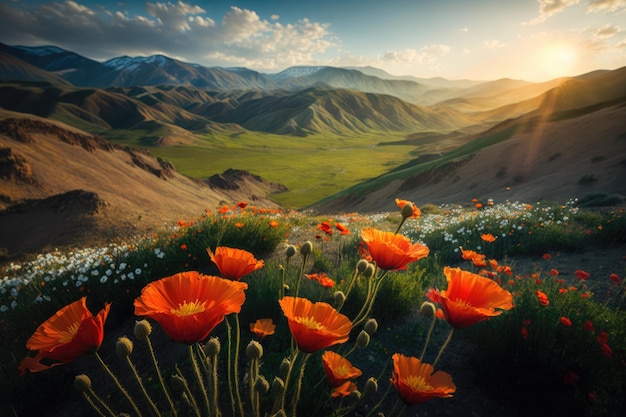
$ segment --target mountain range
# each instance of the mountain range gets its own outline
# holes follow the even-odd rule
[[[405,139],[371,146],[404,146],[415,149],[402,165],[389,168],[386,174],[358,183],[309,206],[320,211],[391,210],[395,196],[432,203],[469,201],[471,195],[524,199],[568,198],[599,192],[626,194],[624,182],[618,179],[626,175],[626,113],[626,67],[536,83],[509,79],[485,81],[393,76],[373,67],[341,68],[322,66],[295,66],[275,74],[265,74],[244,68],[209,68],[159,55],[144,57],[117,57],[102,63],[55,46],[32,47],[0,45],[0,172],[0,219],[17,224],[16,215],[43,209],[32,201],[45,201],[78,190],[95,193],[70,196],[88,209],[82,211],[93,222],[97,214],[125,212],[124,223],[156,228],[158,222],[144,223],[163,203],[157,196],[167,191],[169,198],[187,202],[204,194],[202,204],[184,204],[190,211],[239,199],[253,199],[272,207],[271,192],[286,192],[286,187],[260,179],[252,173],[234,176],[232,181],[246,182],[237,195],[207,184],[208,178],[185,179],[166,161],[150,156],[152,147],[197,146],[206,134],[232,141],[245,131],[296,138],[343,137],[390,134]],[[145,213],[129,198],[116,197],[110,184],[123,179],[117,166],[141,166],[148,178],[123,185],[138,195],[153,195],[143,201]],[[107,138],[127,135],[134,131],[143,150],[114,146],[109,149]],[[81,171],[87,164],[99,167],[104,176],[90,184]],[[82,139],[69,148],[64,138],[79,135]],[[84,143],[98,143],[87,154]],[[63,160],[78,160],[79,164],[65,164]],[[35,138],[20,142],[20,137]]]

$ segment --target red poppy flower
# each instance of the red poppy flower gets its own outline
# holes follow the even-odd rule
[[[317,228],[319,229],[328,235],[332,235],[333,231],[330,222],[324,221],[319,224],[318,224]]]
[[[434,290],[427,293],[431,300],[440,303],[446,315],[446,319],[453,328],[465,328],[482,321],[490,317],[499,315],[503,312],[495,308],[507,310],[513,308],[513,299],[511,293],[499,286],[496,282],[476,274],[456,268],[445,267],[444,271],[448,285],[447,290]]]
[[[587,280],[590,276],[590,274],[583,270],[576,270],[574,273],[577,279],[582,280]]]
[[[239,202],[238,201],[237,205],[240,209],[244,209],[246,208],[248,204],[245,202],[241,202],[243,201]]]
[[[546,253],[542,255],[542,258],[545,260],[549,260],[553,257],[552,256],[550,253]]]
[[[541,305],[545,307],[546,306],[549,304],[548,296],[543,291],[537,290],[536,292],[536,296],[537,296]]]
[[[448,373],[441,371],[433,373],[434,369],[431,364],[421,363],[419,359],[397,353],[392,356],[394,368],[391,380],[401,399],[408,405],[419,404],[423,403],[433,398],[451,398],[456,391],[456,387]]]
[[[593,332],[594,330],[593,323],[589,320],[588,320],[584,323],[583,328],[584,330],[588,332]]]
[[[622,280],[621,279],[618,274],[613,273],[611,275],[610,273],[609,279],[616,285],[621,285]]]
[[[249,252],[241,249],[231,248],[223,246],[216,247],[215,253],[212,252],[210,248],[207,248],[207,252],[212,260],[217,266],[222,277],[233,280],[239,280],[244,276],[264,266],[264,260],[258,260]]]
[[[607,359],[611,359],[613,352],[610,346],[606,343],[601,343],[600,346],[601,352]]]
[[[596,339],[599,344],[605,344],[608,342],[608,338],[609,336],[607,332],[603,331],[602,331],[597,335]]]
[[[296,343],[302,352],[312,353],[336,344],[344,343],[348,340],[352,325],[350,319],[336,310],[329,304],[322,302],[313,303],[305,298],[295,297],[284,297],[278,301],[288,321],[288,325]]]
[[[61,364],[70,362],[82,356],[96,352],[101,346],[104,335],[103,327],[109,312],[110,304],[106,303],[103,309],[94,317],[86,305],[86,296],[62,308],[42,324],[36,330],[26,343],[27,349],[39,351],[35,357],[25,357],[19,365],[20,376],[25,374],[27,370],[31,372],[39,372]],[[44,359],[56,362],[46,366],[40,362]]]
[[[526,340],[529,338],[529,334],[527,329],[526,327],[522,327],[521,330],[522,337],[525,341]]]
[[[402,235],[377,230],[370,228],[364,228],[361,233],[361,237],[367,246],[370,255],[376,263],[378,267],[384,270],[402,270],[406,269],[408,263],[414,262],[429,255],[429,247],[418,243],[414,244],[406,237]]]
[[[203,275],[196,271],[190,271],[176,274],[150,283],[143,288],[139,297],[134,300],[135,315],[152,318],[158,322],[168,336],[179,343],[190,344],[203,341],[217,325],[222,322],[225,316],[232,313],[239,313],[245,300],[244,290],[248,287],[245,282],[233,281],[214,276]]]
[[[250,329],[260,340],[267,336],[274,334],[276,326],[271,318],[265,318],[263,319],[259,319],[254,323],[250,323]]]
[[[572,325],[572,323],[570,319],[566,317],[562,317],[561,316],[560,321],[563,325],[567,327],[571,327]]]
[[[332,351],[325,351],[321,358],[324,371],[328,382],[331,387],[338,387],[348,381],[362,375],[362,371],[359,369],[353,366],[351,362],[339,354]]]
[[[549,269],[551,270],[547,273],[551,276],[555,277],[559,275],[559,271],[558,270],[553,268],[554,269]]]
[[[576,385],[580,380],[580,376],[573,372],[574,371],[568,370],[563,379],[563,383],[570,385]]]
[[[350,232],[344,225],[340,223],[337,223],[336,222],[335,227],[342,235],[346,235],[350,234]]]

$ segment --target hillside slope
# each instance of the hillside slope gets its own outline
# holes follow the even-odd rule
[[[410,199],[420,205],[427,203],[469,203],[474,197],[484,202],[491,197],[499,202],[508,200],[512,201],[533,202],[542,200],[561,201],[583,197],[597,192],[626,194],[626,123],[626,105],[621,104],[585,113],[577,117],[528,124],[507,139],[505,134],[515,128],[508,125],[505,129],[475,140],[493,141],[488,147],[467,143],[465,152],[459,152],[453,157],[423,164],[423,170],[418,166],[406,167],[404,176],[400,170],[359,185],[329,198],[311,208],[324,212],[345,211],[377,211],[394,209],[394,198]]]
[[[0,245],[7,257],[53,248],[58,245],[88,243],[139,233],[171,223],[180,218],[187,219],[198,217],[206,210],[214,210],[224,204],[246,201],[262,207],[278,207],[265,197],[272,192],[284,190],[282,186],[270,183],[249,173],[232,170],[211,181],[189,178],[177,173],[171,163],[155,158],[145,151],[112,145],[104,139],[84,133],[61,123],[23,114],[1,110],[0,115],[0,188]]]

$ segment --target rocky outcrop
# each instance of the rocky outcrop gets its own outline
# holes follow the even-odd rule
[[[20,155],[15,153],[11,148],[5,147],[0,148],[0,178],[15,183],[26,184],[30,184],[32,185],[37,183],[36,179],[33,177],[32,170],[26,159]]]

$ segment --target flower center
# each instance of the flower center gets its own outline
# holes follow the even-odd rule
[[[335,368],[335,373],[339,376],[343,376],[347,375],[350,369],[348,366],[344,365],[341,365]]]
[[[426,381],[422,376],[410,375],[405,379],[405,383],[410,386],[413,391],[428,391],[434,388],[429,384]]]
[[[295,320],[297,323],[302,324],[308,328],[309,329],[319,330],[325,328],[325,326],[318,322],[312,317],[308,316],[310,317],[296,317]]]
[[[61,336],[59,340],[60,343],[67,343],[72,340],[75,335],[78,331],[80,324],[79,322],[75,322],[63,332],[61,332]]]
[[[179,305],[177,309],[172,308],[170,313],[180,316],[187,316],[202,312],[206,310],[206,301],[202,302],[196,300],[192,302],[186,302],[186,301]]]

